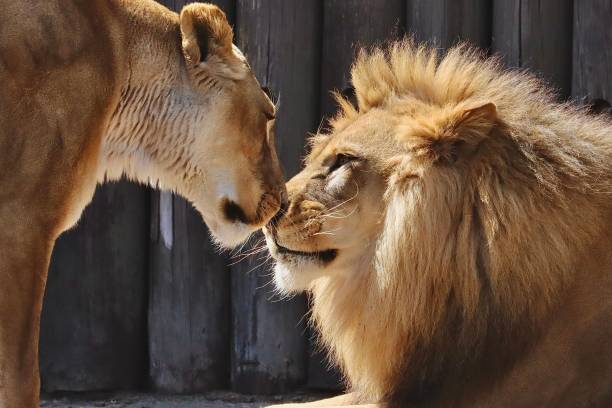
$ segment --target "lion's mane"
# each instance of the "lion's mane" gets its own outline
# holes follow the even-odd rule
[[[336,127],[371,109],[390,109],[408,99],[436,106],[446,107],[493,102],[496,106],[498,119],[492,131],[486,135],[476,129],[470,137],[482,139],[468,166],[448,164],[428,166],[419,179],[403,177],[400,164],[390,172],[385,197],[386,214],[371,264],[355,265],[354,279],[326,278],[316,282],[313,289],[313,320],[321,333],[321,341],[341,367],[354,390],[369,398],[391,401],[417,401],[448,392],[469,394],[510,365],[536,339],[564,289],[579,273],[578,263],[589,243],[601,234],[612,189],[612,141],[610,120],[567,103],[560,103],[542,82],[526,72],[504,70],[496,59],[488,59],[469,47],[459,46],[442,55],[436,50],[407,41],[361,53],[351,71],[359,109],[340,99],[341,111],[332,124]]]

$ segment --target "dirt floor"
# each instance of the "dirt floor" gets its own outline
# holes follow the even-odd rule
[[[226,392],[217,392],[208,394],[195,396],[174,396],[151,394],[138,394],[116,393],[47,395],[42,397],[41,407],[48,408],[176,408],[259,408],[274,404],[293,402],[305,402],[327,397],[329,395],[313,395],[297,394],[286,396],[260,397],[240,395]]]

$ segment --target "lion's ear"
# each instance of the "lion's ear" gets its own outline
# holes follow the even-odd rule
[[[469,156],[484,138],[488,136],[497,122],[497,108],[492,102],[468,108],[459,108],[450,112],[441,112],[413,123],[401,133],[400,139],[408,148],[413,161],[432,164],[437,163],[453,163],[463,157]]]
[[[182,37],[182,42],[183,52],[188,63],[194,66],[206,61],[210,55],[216,55],[222,59],[226,59],[232,52],[233,31],[228,22],[224,12],[216,6],[211,4],[196,3],[185,6],[180,13],[180,26]]]
[[[461,110],[457,115],[453,125],[456,133],[456,136],[462,139],[466,139],[483,137],[489,135],[497,120],[497,109],[495,104],[491,103],[487,103],[485,104],[470,108]]]

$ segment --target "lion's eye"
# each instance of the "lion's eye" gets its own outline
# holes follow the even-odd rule
[[[357,159],[357,157],[347,154],[339,153],[336,157],[335,161],[331,166],[329,169],[330,174],[331,173],[337,170],[343,166]]]

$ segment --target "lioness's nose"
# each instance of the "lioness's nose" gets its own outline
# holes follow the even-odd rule
[[[270,220],[266,226],[270,229],[274,229],[281,218],[286,214],[290,204],[287,195],[286,190],[281,191],[281,200],[280,207],[276,214]]]
[[[288,195],[286,188],[283,188],[280,194],[281,204],[280,202],[279,214],[281,211],[285,212],[289,208],[289,204]]]

